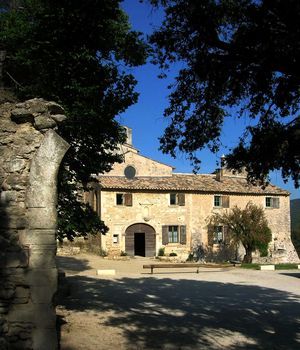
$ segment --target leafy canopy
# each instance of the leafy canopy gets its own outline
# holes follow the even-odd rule
[[[127,16],[120,7],[120,0],[20,0],[1,3],[0,12],[0,48],[6,51],[6,60],[4,66],[5,85],[13,87],[20,99],[39,97],[58,102],[65,108],[68,119],[59,132],[71,145],[70,150],[65,159],[65,167],[69,173],[61,176],[64,181],[60,188],[60,203],[63,207],[59,212],[64,212],[66,217],[74,218],[71,231],[75,236],[76,230],[83,233],[82,225],[75,220],[73,210],[76,193],[67,188],[72,183],[81,182],[86,185],[91,175],[110,170],[113,162],[121,161],[121,156],[116,154],[117,144],[125,140],[124,130],[115,119],[117,115],[125,111],[129,106],[137,101],[138,95],[134,90],[136,82],[132,74],[128,73],[129,68],[144,63],[147,55],[147,48],[139,33],[131,30]],[[77,219],[85,217],[83,212]],[[86,213],[85,207],[80,208]]]
[[[229,211],[227,211],[221,214],[215,213],[210,219],[210,224],[215,226],[220,225],[227,227],[228,233],[232,241],[237,244],[241,242],[243,245],[246,251],[243,262],[252,262],[252,253],[257,249],[262,252],[266,251],[267,245],[271,241],[272,235],[265,216],[263,208],[249,202],[246,207],[242,209],[236,206]]]
[[[226,118],[247,116],[252,121],[241,136],[238,144],[226,157],[229,167],[237,169],[246,168],[249,174],[249,179],[265,180],[270,170],[281,169],[283,178],[292,177],[296,186],[299,187],[300,161],[300,120],[299,116],[300,98],[300,28],[299,24],[300,12],[300,2],[295,0],[149,0],[156,6],[163,6],[165,10],[165,18],[160,28],[154,32],[150,39],[155,51],[154,60],[165,71],[176,62],[180,62],[182,66],[173,85],[170,86],[169,105],[164,114],[171,120],[160,140],[162,151],[175,157],[177,150],[187,153],[198,171],[200,161],[194,153],[206,147],[215,153],[219,148],[223,123]]]

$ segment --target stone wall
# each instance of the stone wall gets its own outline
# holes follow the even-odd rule
[[[53,298],[57,288],[57,271],[55,262],[56,244],[55,236],[56,224],[56,207],[57,203],[56,180],[58,171],[61,161],[69,146],[55,131],[59,124],[66,119],[63,109],[54,102],[47,102],[41,99],[34,99],[21,103],[4,103],[0,107],[0,209],[0,349],[56,349],[57,345],[55,309],[53,303]]]
[[[164,246],[166,254],[176,252],[179,256],[186,257],[200,245],[208,247],[208,237],[207,230],[208,218],[214,213],[222,213],[225,209],[214,207],[214,193],[185,193],[185,206],[169,205],[169,192],[152,192],[132,191],[132,206],[124,206],[116,204],[116,194],[123,192],[102,189],[99,194],[101,206],[101,218],[109,228],[109,232],[102,238],[102,246],[109,254],[112,250],[115,254],[125,251],[125,231],[130,225],[138,223],[145,223],[153,227],[156,233],[156,254],[160,248]],[[277,209],[265,208],[265,214],[272,232],[272,240],[269,246],[270,255],[269,260],[276,263],[295,262],[300,262],[291,240],[290,227],[290,214],[289,201],[290,199],[288,195],[280,195],[280,208]],[[185,245],[178,243],[174,243],[163,246],[162,241],[162,225],[185,225],[187,241]],[[265,207],[265,195],[252,194],[246,195],[231,194],[230,197],[230,207],[238,206],[244,209],[250,201],[258,206]],[[229,259],[229,255],[235,255],[235,251],[219,252],[220,258]],[[118,235],[117,243],[114,243],[114,235]],[[255,256],[255,261],[265,260]],[[216,246],[216,251],[221,250]]]

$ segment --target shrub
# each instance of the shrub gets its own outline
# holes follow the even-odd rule
[[[165,254],[165,248],[161,247],[158,252],[158,256],[164,256]]]

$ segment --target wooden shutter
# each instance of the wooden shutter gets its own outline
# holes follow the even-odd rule
[[[273,198],[273,208],[279,208],[280,207],[279,202],[279,198]]]
[[[125,206],[132,206],[132,193],[125,193],[124,196]]]
[[[165,225],[163,226],[162,227],[162,244],[164,245],[168,244],[169,241],[168,236],[168,227],[169,226]]]
[[[223,226],[223,240],[225,244],[229,244],[230,243],[230,239],[229,234],[228,226]]]
[[[180,244],[185,245],[186,243],[186,226],[180,226]]]
[[[209,246],[213,246],[214,242],[214,231],[215,227],[212,225],[208,225],[207,230],[208,240],[208,244]]]
[[[183,193],[179,193],[178,196],[178,205],[181,206],[185,206],[185,194]]]
[[[229,208],[230,204],[229,196],[222,196],[222,207],[225,208]]]

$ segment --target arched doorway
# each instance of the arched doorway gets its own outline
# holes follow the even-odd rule
[[[145,224],[141,223],[139,224],[134,224],[128,227],[125,232],[125,250],[128,255],[133,256],[135,255],[149,257],[155,256],[156,248],[156,234],[154,229],[152,226]]]

